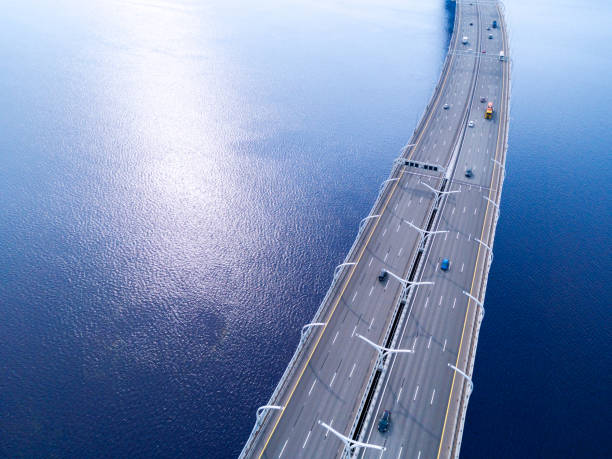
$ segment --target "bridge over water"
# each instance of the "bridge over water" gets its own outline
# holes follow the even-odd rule
[[[493,2],[462,2],[457,2],[453,35],[439,83],[412,137],[395,162],[368,216],[363,220],[354,243],[344,262],[336,269],[332,283],[311,324],[305,325],[299,346],[269,401],[258,410],[256,423],[240,457],[290,458],[365,457],[411,458],[458,457],[467,405],[473,386],[471,380],[480,324],[484,316],[484,300],[503,182],[508,126],[510,65],[505,24],[500,4]],[[381,434],[376,426],[384,410],[392,411],[390,431]],[[487,102],[493,102],[494,114],[491,120],[484,117]],[[447,272],[439,268],[443,259],[450,260]]]

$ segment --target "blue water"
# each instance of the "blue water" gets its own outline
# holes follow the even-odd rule
[[[407,141],[438,79],[451,31],[452,4],[412,0],[210,2],[145,0],[42,3],[29,1],[5,1],[0,23],[0,438],[0,457],[236,457],[252,427],[256,407],[266,402],[295,347],[301,326],[312,317],[330,282],[333,267],[342,260],[401,146]],[[611,6],[602,1],[591,2],[588,10],[577,0],[532,2],[517,0],[507,7],[512,34],[513,94],[508,169],[475,371],[475,390],[470,403],[462,451],[464,457],[601,457],[612,454],[606,433],[611,425],[610,324],[608,309],[611,205],[607,193],[611,179],[609,53]]]

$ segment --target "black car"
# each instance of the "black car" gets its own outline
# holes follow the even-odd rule
[[[386,433],[389,429],[390,423],[390,416],[391,412],[389,410],[385,410],[382,415],[379,421],[378,426],[378,431],[382,433]]]
[[[387,276],[387,271],[383,269],[378,276],[378,280],[383,283]]]
[[[467,169],[465,172],[465,176],[468,178],[474,177],[473,176],[473,171],[471,169]]]

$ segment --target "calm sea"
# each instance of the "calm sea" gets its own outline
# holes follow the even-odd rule
[[[300,327],[312,317],[330,282],[334,266],[342,260],[402,145],[407,141],[436,84],[450,36],[455,7],[441,0],[263,1],[118,0],[37,2],[30,0],[4,0],[0,24],[0,457],[236,457],[253,426],[256,407],[266,402],[296,345]],[[475,370],[475,390],[470,402],[462,452],[463,457],[611,457],[612,399],[610,293],[611,154],[612,58],[610,54],[612,5],[605,1],[513,0],[507,6],[513,61],[512,112],[507,174]]]

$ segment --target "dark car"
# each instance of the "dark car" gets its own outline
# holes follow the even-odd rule
[[[465,173],[465,177],[469,178],[473,177],[473,171],[470,169],[466,169]]]
[[[378,276],[378,280],[383,283],[387,276],[387,271],[383,269]]]
[[[389,410],[385,410],[382,415],[379,421],[378,426],[378,431],[382,433],[386,433],[389,429],[390,423],[390,416],[391,412]]]
[[[449,259],[443,259],[441,263],[440,268],[441,270],[446,271],[449,269],[450,264]]]

